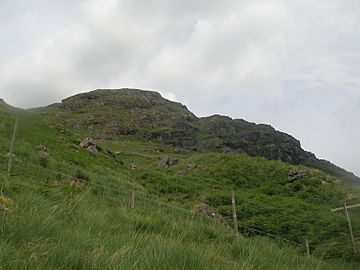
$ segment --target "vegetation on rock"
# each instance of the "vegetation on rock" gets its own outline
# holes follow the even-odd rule
[[[23,111],[0,105],[0,156],[1,195],[12,203],[9,211],[0,212],[1,225],[0,264],[2,269],[141,269],[358,269],[359,256],[353,254],[347,225],[342,212],[333,213],[329,210],[345,203],[359,203],[359,187],[327,171],[272,159],[261,152],[272,136],[280,136],[273,144],[285,153],[285,146],[280,146],[285,137],[292,141],[291,136],[273,131],[259,135],[265,142],[252,154],[226,142],[227,150],[222,143],[233,139],[225,136],[225,130],[233,128],[236,134],[239,127],[231,127],[232,121],[250,127],[244,134],[258,134],[258,128],[267,130],[272,128],[248,124],[242,120],[226,120],[228,124],[211,123],[211,118],[199,119],[180,104],[164,100],[156,93],[130,90],[110,91],[101,90],[79,95],[52,106],[31,111]],[[7,177],[7,156],[16,117],[18,120],[18,130],[16,138],[14,163],[11,177]],[[230,194],[233,189],[236,195],[239,230],[242,236],[237,240],[228,225],[232,226],[231,201]],[[360,232],[360,214],[353,210],[351,214],[355,235]],[[94,144],[99,151],[91,151],[79,145],[85,138],[89,138],[87,146]],[[289,172],[307,172],[289,183]],[[305,239],[310,241],[312,257],[306,258]],[[129,206],[132,190],[136,194],[135,210]],[[40,145],[46,148],[47,156],[38,150]],[[243,135],[250,143],[254,135]],[[216,215],[215,221],[209,215]],[[166,166],[160,166],[163,160]]]
[[[353,174],[346,171],[327,161],[317,159],[315,155],[302,149],[299,141],[287,134],[276,130],[268,125],[250,123],[241,119],[234,120],[229,117],[217,115],[208,117],[198,118],[182,104],[164,99],[159,93],[134,89],[123,89],[113,90],[101,89],[87,93],[81,94],[65,99],[59,104],[54,104],[46,108],[41,109],[42,114],[55,121],[62,126],[75,129],[87,135],[96,138],[109,139],[119,138],[125,135],[132,135],[137,137],[194,151],[207,152],[211,151],[222,152],[236,152],[243,153],[253,156],[260,156],[272,160],[278,160],[292,164],[309,166],[320,169],[334,176],[343,178],[351,182],[360,182],[359,178]]]

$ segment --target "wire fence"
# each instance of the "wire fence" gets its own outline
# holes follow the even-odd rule
[[[164,207],[173,210],[179,211],[188,215],[192,218],[195,216],[205,218],[199,212],[193,209],[187,209],[175,203],[170,203],[161,200],[157,197],[150,194],[143,193],[136,189],[136,196],[137,204],[142,203],[144,207],[149,205],[149,203],[162,208]],[[121,188],[98,183],[84,179],[80,180],[87,185],[112,192],[117,195],[117,198],[122,198],[123,205],[128,205],[130,200],[130,194],[138,187],[132,187],[127,183],[112,181],[116,186],[121,185]],[[74,179],[74,174],[69,173],[69,171],[50,169],[39,165],[35,163],[30,159],[22,158],[15,156],[14,161],[23,164],[22,166],[30,166],[37,169],[39,173],[46,172],[50,175],[61,175],[66,177],[69,179]],[[261,235],[269,237],[304,249],[305,245],[306,244],[297,242],[287,239],[280,235],[262,230],[258,228],[251,227],[240,223],[238,226],[244,230],[250,231],[257,235]],[[186,180],[182,178],[177,178],[176,180],[189,185],[199,187],[203,190],[214,192],[224,191],[222,190],[214,189],[211,182],[207,184],[195,183]],[[320,247],[326,250],[326,248],[331,248],[335,245],[346,245],[352,242],[350,241],[335,242],[327,243],[326,244],[312,245],[311,248],[315,249]],[[96,154],[107,159],[112,159],[114,158],[101,152],[97,152]],[[137,164],[136,167],[145,171],[150,170],[147,168]],[[359,244],[360,236],[354,239],[357,245]],[[132,163],[123,161],[126,166],[130,167]],[[54,137],[48,137],[48,139],[54,140]],[[37,178],[30,178],[33,180],[40,180]],[[37,134],[46,138],[43,134]],[[326,258],[325,254],[323,254],[322,258]]]
[[[179,177],[177,177],[177,182],[181,182],[193,186],[191,187],[202,188],[208,191],[221,191],[218,189],[214,188],[214,185],[218,185],[219,183],[215,181],[209,180],[206,185],[201,183],[191,182],[183,178]],[[149,171],[149,167],[142,166],[139,164],[134,164],[133,162],[129,162],[124,160],[121,160],[125,166],[129,168],[133,167],[133,165],[136,165],[136,169],[140,169],[146,172]],[[111,161],[116,162],[113,157],[109,154],[104,154],[104,153],[100,151],[92,153],[95,156],[101,156],[104,158],[108,160],[113,160]],[[34,135],[54,141],[54,137],[52,137],[36,132],[30,132]],[[61,138],[57,138],[60,144],[62,140]],[[81,149],[85,152],[87,150]]]
[[[87,184],[88,185],[101,188],[105,190],[116,192],[117,195],[122,196],[128,196],[135,190],[130,188],[122,186],[122,188],[121,189],[101,184],[95,183],[94,182],[82,179],[78,179],[82,182]],[[192,214],[194,212],[184,208],[171,204],[161,201],[160,201],[158,197],[153,196],[149,194],[144,194],[137,192],[136,197],[149,202],[155,203],[161,205]],[[71,175],[66,173],[62,171],[58,171],[45,168],[44,168],[29,161],[21,160],[23,159],[16,158],[15,161],[20,162],[24,164],[40,170],[46,171],[53,174],[53,175],[60,174],[64,176],[68,177],[69,180],[74,179],[74,175]]]
[[[137,192],[136,197],[137,204],[143,206],[149,206],[148,202],[156,206],[162,208],[164,207],[184,213],[193,218],[195,216],[204,218],[200,213],[195,210],[190,210],[182,207],[175,204],[170,204],[166,202],[160,200],[159,197],[153,196],[149,194],[144,194]],[[107,185],[96,183],[82,179],[82,181],[88,185],[100,188],[106,190],[111,191],[116,193],[115,195],[123,199],[122,204],[126,206],[130,205],[131,192],[135,190],[128,187],[115,188]],[[261,235],[289,244],[299,247],[304,250],[306,244],[302,243],[293,241],[283,237],[283,236],[265,231],[260,229],[248,226],[240,223],[238,226],[244,230],[250,231],[257,235]],[[25,166],[30,166],[39,170],[40,171],[45,171],[53,175],[60,174],[69,178],[73,180],[74,176],[64,172],[50,169],[42,167],[36,164],[29,160],[24,160],[17,157],[14,161],[22,163]],[[320,247],[324,249],[333,247],[335,245],[340,245],[352,243],[350,239],[349,241],[333,242],[315,246],[315,245],[310,246],[313,249]],[[354,239],[356,241],[360,240],[360,236]],[[40,180],[37,178],[31,178],[34,180]]]

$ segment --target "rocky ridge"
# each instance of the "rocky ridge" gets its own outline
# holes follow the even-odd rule
[[[196,116],[183,104],[165,99],[157,92],[126,88],[124,89],[101,89],[67,98],[60,103],[51,105],[40,109],[40,113],[45,117],[54,120],[59,124],[67,128],[78,129],[94,139],[116,139],[122,136],[133,136],[166,144],[192,151],[240,152],[253,156],[258,156],[273,160],[279,160],[290,164],[311,166],[322,170],[332,175],[354,182],[360,182],[359,178],[327,161],[317,159],[315,155],[302,149],[300,142],[290,135],[276,130],[269,125],[251,123],[241,119],[233,119],[226,116],[216,115],[200,118]]]

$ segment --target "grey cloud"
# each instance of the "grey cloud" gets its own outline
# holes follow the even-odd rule
[[[355,124],[360,115],[360,27],[360,1],[320,0],[315,2],[275,0],[264,1],[166,0],[139,1],[133,0],[107,0],[49,1],[33,0],[26,2],[18,0],[5,0],[0,2],[0,29],[4,34],[0,36],[0,95],[14,105],[27,107],[45,105],[77,92],[100,88],[134,87],[157,90],[168,97],[185,103],[199,115],[221,113],[258,122],[266,122],[299,138],[306,149],[360,174],[360,166],[354,161],[360,159],[360,127]]]

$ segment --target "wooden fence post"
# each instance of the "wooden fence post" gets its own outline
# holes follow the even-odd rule
[[[8,170],[7,170],[9,178],[11,176],[12,166],[13,154],[15,143],[16,137],[16,133],[18,124],[18,120],[17,118],[15,124],[14,128],[11,142],[10,147],[8,163]]]
[[[132,191],[131,194],[131,208],[134,209],[135,207],[135,191]]]
[[[346,205],[348,204],[344,203],[344,207],[334,208],[336,209],[331,209],[331,212],[335,212],[344,210],[346,219],[347,221],[350,234],[350,236],[352,243],[354,254],[358,253],[357,252],[356,246],[355,243],[355,238],[354,238],[352,226],[349,213],[348,214],[348,209],[353,208],[360,207],[360,204],[356,204],[348,206]]]
[[[237,238],[239,236],[238,227],[237,219],[236,208],[235,193],[236,192],[232,191],[232,209],[233,219],[235,234]]]
[[[306,244],[307,256],[310,257],[310,250],[309,243],[308,239],[306,239],[306,243],[304,244]]]
[[[345,213],[349,228],[350,235],[353,247],[353,250],[356,255],[357,250],[356,252],[356,249],[355,242],[353,234],[352,226],[346,203],[344,203],[344,207]]]

